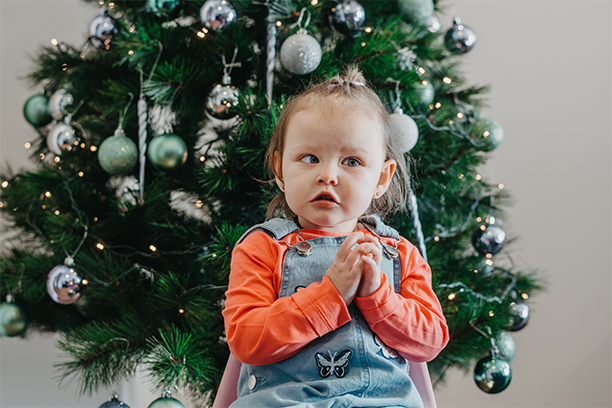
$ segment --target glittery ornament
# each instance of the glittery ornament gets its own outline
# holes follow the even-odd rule
[[[23,333],[27,326],[27,319],[24,312],[20,306],[7,300],[7,302],[0,304],[0,336],[11,337],[17,336]]]
[[[474,31],[470,27],[463,25],[459,18],[455,18],[453,25],[447,32],[445,36],[445,47],[451,52],[458,55],[467,53],[469,51],[476,45],[477,37]]]
[[[474,141],[479,150],[486,151],[491,151],[497,148],[503,140],[504,136],[504,132],[499,123],[492,119],[484,118],[478,120],[472,125],[471,134],[472,140]]]
[[[66,116],[67,112],[66,108],[74,102],[72,95],[68,93],[65,89],[60,89],[55,92],[52,95],[49,99],[49,110],[51,115],[54,119],[59,120]]]
[[[399,0],[398,5],[400,14],[408,23],[412,23],[417,25],[421,25],[425,24],[428,18],[433,14],[434,8],[433,0]]]
[[[483,391],[490,394],[498,393],[507,388],[512,378],[512,372],[509,363],[496,355],[492,354],[479,360],[474,369],[474,379],[478,387]]]
[[[332,9],[333,15],[333,25],[338,30],[354,37],[358,36],[361,32],[362,27],[365,21],[365,10],[357,1],[351,0],[347,0],[338,4]]]
[[[287,38],[281,47],[280,53],[280,57],[283,67],[293,74],[304,75],[313,72],[319,66],[322,56],[322,50],[320,45],[315,38],[309,35],[305,29],[299,29],[297,33]]]
[[[53,120],[49,108],[49,99],[43,94],[38,94],[29,98],[24,105],[23,113],[26,120],[34,127],[41,127],[47,125]]]
[[[390,116],[396,132],[400,135],[402,143],[401,144],[401,152],[405,153],[410,151],[416,144],[418,140],[419,131],[416,122],[409,116],[404,114],[402,108],[397,108]]]
[[[187,145],[181,137],[174,134],[164,134],[157,136],[150,141],[147,148],[147,156],[153,165],[166,169],[172,169],[180,167],[186,162],[188,155]]]
[[[148,0],[148,10],[155,13],[155,14],[160,15],[166,14],[167,15],[177,10],[177,6],[180,4],[180,0]]]
[[[81,295],[81,288],[82,282],[81,278],[78,274],[73,265],[64,264],[54,267],[49,273],[47,279],[47,291],[49,295],[56,303],[63,304],[71,304],[77,301]]]
[[[530,309],[526,304],[521,302],[517,303],[513,302],[510,306],[511,310],[510,325],[507,329],[509,331],[518,331],[524,328],[527,324],[529,320],[530,314]]]
[[[135,143],[129,138],[125,136],[122,129],[118,128],[113,136],[109,137],[103,141],[98,150],[98,159],[102,168],[109,173],[113,175],[119,175],[129,173],[138,161],[138,149]]]
[[[417,58],[415,53],[410,47],[406,47],[398,50],[398,57],[397,61],[398,67],[402,70],[411,70],[414,68],[414,64]]]
[[[119,398],[118,394],[113,394],[115,395],[112,395],[110,400],[102,404],[99,408],[130,408],[128,405],[123,402],[119,400]]]
[[[89,32],[89,40],[97,49],[109,49],[113,35],[117,32],[113,19],[109,16],[103,13],[95,18],[90,25]]]
[[[235,10],[227,0],[207,0],[201,8],[200,11],[200,18],[207,28],[215,31],[220,30],[233,22],[238,18]]]
[[[77,140],[75,131],[73,127],[66,123],[60,123],[51,129],[46,139],[47,146],[49,150],[57,155],[61,155],[62,150],[66,150],[72,147],[74,142]]]
[[[505,361],[510,362],[513,358],[515,354],[516,346],[514,340],[510,334],[502,330],[497,337],[496,342],[497,346],[499,350],[499,356],[505,360]]]
[[[494,217],[489,216],[474,232],[472,236],[472,242],[476,250],[483,255],[494,255],[501,251],[506,241],[506,233],[496,222]]]

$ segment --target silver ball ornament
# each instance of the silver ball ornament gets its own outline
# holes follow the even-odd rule
[[[17,336],[23,333],[27,326],[27,319],[25,314],[19,305],[7,302],[0,304],[0,336],[11,337]]]
[[[471,136],[479,150],[486,151],[491,151],[499,147],[504,137],[504,130],[498,122],[492,119],[486,118],[480,118],[472,126]]]
[[[102,142],[98,149],[98,159],[101,166],[104,170],[113,175],[122,175],[130,172],[136,164],[138,159],[138,149],[135,143],[129,138],[123,135],[122,132],[118,132],[116,135],[109,137]]]
[[[459,55],[464,54],[471,50],[476,45],[477,37],[474,31],[469,27],[463,24],[459,18],[455,18],[453,25],[447,32],[445,36],[445,46],[450,52]]]
[[[96,48],[108,50],[113,36],[117,31],[113,20],[110,16],[103,14],[98,16],[91,22],[89,30],[89,40]]]
[[[417,25],[421,25],[425,24],[428,18],[433,14],[434,8],[433,0],[399,0],[398,5],[400,14],[408,23],[412,23]]]
[[[510,334],[502,330],[497,337],[496,342],[497,346],[499,350],[499,356],[508,362],[512,361],[516,350],[516,346],[514,340]]]
[[[416,144],[418,140],[419,132],[417,124],[410,116],[403,114],[402,110],[398,107],[390,116],[395,129],[401,139],[401,152],[405,153],[410,151]]]
[[[437,16],[432,14],[432,15],[427,18],[425,22],[425,27],[429,32],[434,33],[439,32],[441,28],[441,23],[438,17]]]
[[[75,131],[73,127],[68,124],[64,123],[60,123],[51,129],[46,139],[47,146],[49,150],[57,155],[61,155],[62,150],[67,150],[73,146],[73,143],[77,140]]]
[[[66,108],[74,102],[72,95],[68,93],[65,89],[59,89],[50,96],[49,101],[49,110],[51,115],[54,119],[59,120],[66,116],[67,112]]]
[[[498,393],[506,389],[512,378],[512,372],[509,363],[503,359],[493,354],[483,358],[478,361],[474,369],[474,379],[478,387],[483,391],[490,394]]]
[[[99,408],[130,408],[129,406],[122,401],[119,400],[119,398],[118,394],[113,394],[115,395],[112,395],[110,400],[106,402],[99,406]]]
[[[147,148],[147,155],[150,161],[157,167],[168,169],[172,169],[180,167],[186,162],[188,155],[187,145],[181,137],[174,134],[163,134],[158,136],[157,136],[150,141]]]
[[[201,8],[200,11],[200,18],[207,28],[215,31],[219,30],[236,21],[237,15],[235,10],[227,0],[207,0]]]
[[[322,50],[320,45],[315,38],[309,35],[304,29],[300,29],[297,33],[287,38],[281,47],[280,53],[280,57],[283,67],[293,74],[300,75],[304,75],[313,72],[319,66],[322,56]]]
[[[480,225],[474,232],[472,236],[472,243],[476,250],[482,255],[494,255],[501,251],[506,241],[506,233],[496,222],[494,217],[487,217],[486,221]]]
[[[213,117],[220,119],[228,119],[236,115],[236,113],[232,108],[239,104],[239,90],[233,86],[229,82],[226,84],[216,84],[212,89],[208,96],[206,105],[209,112]]]
[[[49,110],[49,99],[43,94],[38,94],[29,98],[24,105],[23,112],[26,121],[35,127],[41,127],[50,123],[53,119]]]
[[[511,310],[510,311],[511,316],[510,319],[510,324],[507,330],[510,331],[518,331],[524,328],[527,324],[529,320],[530,314],[530,309],[526,304],[521,302],[517,303],[513,302],[510,306]]]
[[[360,34],[360,31],[365,21],[365,10],[357,1],[351,0],[345,0],[345,1],[336,5],[332,10],[334,12],[333,17],[334,27],[352,36],[356,36]]]
[[[82,279],[74,268],[75,267],[64,264],[65,265],[58,265],[49,272],[47,279],[47,291],[52,300],[60,304],[71,304],[75,302],[80,298],[81,294]]]

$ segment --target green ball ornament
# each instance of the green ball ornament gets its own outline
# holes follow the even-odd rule
[[[112,175],[121,175],[129,173],[133,168],[137,162],[138,158],[138,149],[135,143],[129,138],[123,135],[123,132],[121,131],[103,141],[98,150],[98,159],[102,168]]]
[[[428,81],[421,81],[416,84],[414,91],[418,98],[421,103],[425,105],[430,105],[434,101],[435,95],[435,91],[433,85]]]
[[[478,387],[483,391],[490,394],[495,394],[505,390],[510,383],[512,376],[511,368],[508,362],[494,354],[492,354],[479,360],[476,364],[474,371],[474,379]]]
[[[434,8],[433,0],[399,0],[398,7],[401,15],[406,22],[418,25],[424,25],[429,17],[433,14]]]
[[[185,408],[183,404],[179,401],[171,397],[170,391],[165,391],[163,396],[153,401],[147,408]]]
[[[501,143],[504,137],[504,132],[502,127],[494,119],[483,118],[477,120],[472,126],[471,137],[480,151],[491,151],[497,148]]]
[[[41,127],[50,123],[53,119],[49,108],[49,100],[44,94],[39,94],[31,97],[25,103],[23,111],[25,119],[34,127]]]
[[[163,169],[172,169],[180,167],[186,162],[188,155],[187,145],[182,138],[174,134],[163,134],[158,136],[157,136],[148,144],[147,155],[152,164]]]
[[[7,302],[0,304],[0,336],[11,337],[20,335],[25,331],[27,324],[27,320],[25,314],[19,306],[13,303]]]
[[[154,12],[157,16],[165,14],[169,15],[176,11],[177,7],[181,2],[177,0],[148,0],[148,10]]]

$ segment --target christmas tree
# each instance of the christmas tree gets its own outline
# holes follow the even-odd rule
[[[28,332],[62,332],[59,348],[72,357],[59,367],[65,379],[77,378],[82,392],[91,392],[132,375],[138,367],[146,367],[159,389],[178,387],[191,390],[197,396],[216,391],[228,356],[221,313],[233,245],[248,227],[265,219],[265,209],[276,188],[264,166],[266,144],[286,99],[356,63],[395,117],[412,175],[409,213],[397,213],[388,221],[419,248],[432,267],[434,287],[444,307],[452,342],[428,367],[435,385],[449,368],[474,369],[476,383],[486,392],[502,392],[512,377],[507,365],[489,382],[482,376],[495,358],[510,361],[515,350],[508,331],[521,330],[529,319],[527,300],[540,286],[533,272],[516,270],[503,246],[508,242],[500,221],[508,198],[502,186],[491,184],[478,170],[503,139],[503,128],[492,119],[479,116],[486,88],[465,84],[460,72],[461,56],[475,46],[477,35],[457,18],[449,31],[442,30],[435,13],[441,5],[428,1],[274,1],[218,0],[198,1],[154,0],[146,1],[89,1],[102,12],[91,24],[89,42],[78,48],[61,42],[42,49],[29,79],[45,91],[27,100],[23,113],[39,134],[31,146],[37,171],[2,170],[0,208],[18,232],[0,258],[1,276],[0,334],[13,337]]]

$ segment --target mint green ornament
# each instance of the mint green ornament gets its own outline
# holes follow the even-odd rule
[[[169,133],[157,136],[149,142],[147,150],[147,155],[152,164],[163,169],[172,169],[180,167],[186,162],[188,155],[187,145],[182,138],[174,134]]]
[[[478,149],[482,151],[491,151],[497,148],[501,143],[504,137],[504,132],[502,127],[494,119],[483,118],[477,120],[472,126],[471,136]]]
[[[49,99],[43,94],[38,94],[29,98],[24,105],[23,112],[25,118],[33,127],[41,127],[50,123],[53,119],[49,108]]]
[[[181,2],[177,0],[148,0],[148,9],[158,15],[167,14],[172,13]]]
[[[19,306],[13,303],[8,302],[0,304],[0,336],[11,337],[20,335],[25,331],[27,324],[27,320],[25,314]]]
[[[406,22],[418,25],[424,25],[429,17],[433,14],[434,8],[433,0],[399,0],[398,7],[401,15]]]
[[[163,396],[153,401],[147,408],[185,408],[183,404],[179,401],[171,397],[171,392],[168,390],[164,391]]]
[[[422,104],[427,105],[431,104],[434,100],[435,96],[435,91],[433,85],[428,81],[421,81],[416,84],[415,89],[415,94],[417,95],[418,99]]]
[[[515,354],[516,346],[514,340],[510,334],[502,330],[497,337],[496,342],[499,350],[499,354],[501,358],[508,362],[511,362]]]
[[[109,137],[103,141],[98,150],[98,159],[102,168],[112,175],[123,175],[129,173],[133,168],[137,162],[138,158],[138,149],[135,143],[129,138],[124,135],[123,129],[120,126],[115,132],[114,136]]]

